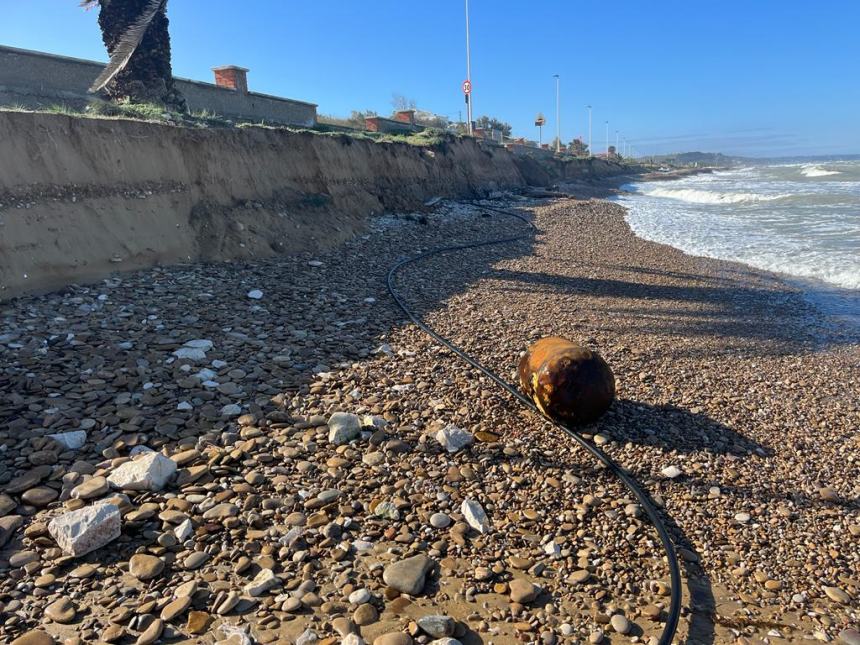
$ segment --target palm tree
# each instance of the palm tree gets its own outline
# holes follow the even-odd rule
[[[104,91],[112,100],[137,103],[156,103],[171,109],[185,112],[186,108],[185,100],[175,87],[172,75],[170,41],[166,11],[167,0],[82,0],[81,5],[87,8],[99,7],[98,23],[101,29],[104,43],[110,56],[110,62],[91,88],[91,92]]]

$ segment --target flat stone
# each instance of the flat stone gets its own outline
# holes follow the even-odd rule
[[[7,515],[13,511],[17,507],[17,503],[8,495],[4,494],[0,494],[0,517]]]
[[[256,597],[275,587],[280,586],[281,582],[271,569],[262,569],[251,582],[247,584],[244,588],[245,593],[253,597]]]
[[[134,554],[129,561],[129,572],[141,581],[149,580],[158,576],[164,569],[164,561],[155,556],[144,554]]]
[[[50,475],[53,469],[51,465],[40,465],[32,468],[28,471],[12,479],[5,487],[5,492],[12,494],[18,494],[36,486]]]
[[[187,570],[193,570],[198,568],[204,564],[208,560],[209,556],[208,553],[201,551],[195,551],[188,555],[183,562],[183,567]]]
[[[66,450],[79,450],[86,444],[87,436],[87,431],[79,430],[77,431],[73,431],[48,435],[48,437],[52,439],[62,446]]]
[[[846,645],[860,645],[860,633],[855,629],[850,628],[846,628],[839,633],[838,637],[840,642]]]
[[[352,619],[357,626],[365,626],[373,623],[378,620],[378,611],[371,603],[365,603],[358,607],[353,614]]]
[[[212,617],[209,614],[203,611],[191,611],[188,615],[187,623],[185,628],[189,633],[197,635],[205,633],[207,630]]]
[[[477,501],[467,498],[462,502],[460,510],[463,515],[466,522],[470,527],[482,534],[489,533],[492,529],[492,525],[483,508]]]
[[[383,634],[374,639],[373,645],[413,645],[413,639],[407,634],[400,632],[392,632]]]
[[[349,595],[348,599],[351,604],[355,605],[359,605],[367,603],[371,600],[372,596],[369,590],[365,588],[361,588],[354,591]]]
[[[588,581],[591,577],[591,572],[585,569],[581,569],[574,572],[569,576],[568,580],[575,584],[582,584]]]
[[[230,517],[236,517],[239,513],[239,508],[234,504],[225,502],[223,503],[217,504],[203,513],[203,519],[222,519]]]
[[[851,596],[846,592],[840,588],[832,586],[823,586],[823,590],[828,597],[835,602],[847,605],[851,602]]]
[[[23,502],[40,508],[48,505],[59,497],[59,493],[56,489],[45,486],[39,486],[28,490],[22,494],[21,498]]]
[[[74,621],[76,614],[76,608],[68,597],[62,597],[47,606],[44,610],[45,615],[53,621],[62,624],[68,624]]]
[[[403,560],[389,564],[383,571],[383,580],[389,586],[403,593],[414,595],[420,594],[425,584],[425,579],[427,574],[433,566],[434,561],[424,554],[420,554]]]
[[[98,476],[90,478],[72,489],[71,493],[71,497],[77,499],[90,499],[100,497],[106,494],[110,491],[110,486],[106,478],[101,476]]]
[[[135,645],[150,645],[159,639],[164,629],[164,622],[160,619],[155,619],[140,635],[135,642]]]
[[[149,491],[157,492],[163,489],[167,482],[177,470],[176,462],[157,452],[148,452],[139,455],[133,460],[123,463],[108,476],[108,482],[114,487],[122,490]]]
[[[165,621],[171,621],[186,611],[190,605],[192,600],[189,596],[180,596],[166,605],[161,611],[160,618]]]
[[[453,635],[456,625],[454,619],[443,615],[429,615],[419,618],[417,621],[418,626],[426,633],[432,637],[437,639],[447,637]]]
[[[8,515],[0,518],[0,547],[3,547],[10,539],[15,532],[23,523],[23,517],[19,515]]]
[[[79,557],[104,546],[121,535],[121,517],[119,509],[115,504],[104,503],[71,511],[52,519],[48,526],[49,533],[66,554]]]
[[[589,641],[592,645],[596,645],[600,643],[604,640],[604,633],[600,628],[591,632],[589,636]]]
[[[45,632],[40,630],[31,630],[11,641],[10,645],[55,645],[55,641],[54,638]]]
[[[509,584],[510,600],[515,603],[526,604],[533,601],[538,596],[539,590],[534,584],[526,580],[518,578],[514,578]]]
[[[329,443],[337,446],[346,444],[360,436],[362,424],[361,419],[358,415],[341,412],[335,412],[329,419],[327,423],[329,428]]]

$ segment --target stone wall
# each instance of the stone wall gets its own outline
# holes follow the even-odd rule
[[[63,104],[76,108],[82,108],[94,98],[86,91],[105,65],[101,63],[8,47],[0,46],[0,105],[18,105],[29,108],[43,108],[58,104]],[[198,81],[176,78],[176,84],[192,111],[206,110],[228,118],[270,122],[309,127],[316,123],[316,104],[251,92],[242,92]]]

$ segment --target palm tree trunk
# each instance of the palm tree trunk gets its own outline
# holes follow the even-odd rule
[[[175,87],[172,74],[170,42],[166,9],[162,8],[154,17],[128,64],[108,85],[104,90],[111,99],[139,103],[156,103],[178,111],[186,111],[185,100]],[[111,56],[128,28],[139,18],[148,4],[148,0],[101,0],[101,6],[98,20],[104,43]]]

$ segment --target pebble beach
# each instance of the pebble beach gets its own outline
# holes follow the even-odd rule
[[[99,283],[0,303],[0,641],[16,643],[337,643],[391,645],[418,643],[657,643],[669,603],[668,569],[658,538],[629,491],[588,454],[406,320],[386,291],[385,276],[395,261],[436,247],[520,234],[523,223],[474,203],[441,202],[424,212],[377,217],[367,231],[332,252],[243,263],[177,266],[117,275]],[[485,203],[530,217],[537,229],[519,241],[430,257],[399,272],[395,288],[429,325],[513,383],[520,355],[531,342],[548,335],[564,336],[597,350],[614,370],[618,398],[604,417],[580,431],[643,484],[663,514],[683,563],[684,605],[676,643],[860,642],[860,347],[856,332],[827,320],[781,277],[737,264],[695,257],[633,236],[618,205],[596,199],[504,197]]]

